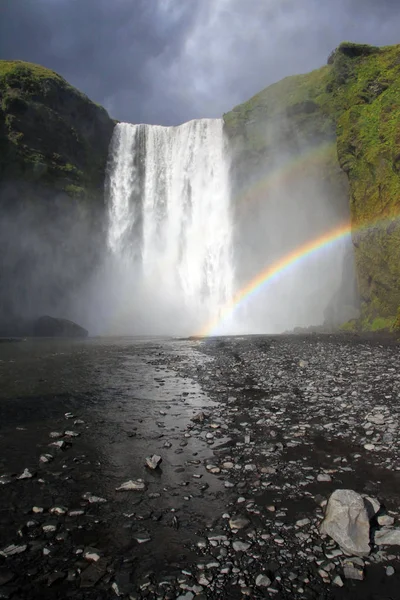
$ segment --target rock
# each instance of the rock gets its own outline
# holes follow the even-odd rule
[[[387,576],[391,576],[395,573],[395,569],[391,566],[387,566],[386,569],[386,574]]]
[[[333,579],[332,584],[338,587],[343,587],[344,584],[342,578],[338,575]]]
[[[20,476],[17,477],[17,479],[22,480],[32,478],[34,475],[28,470],[30,469],[25,468],[23,472]]]
[[[249,524],[249,520],[243,517],[234,517],[229,520],[229,525],[232,530],[239,530],[245,527]]]
[[[394,523],[394,518],[389,515],[381,515],[377,517],[378,524],[381,526],[392,526]]]
[[[17,545],[12,544],[0,550],[0,555],[7,558],[7,557],[22,553],[26,551],[27,547],[27,545],[25,544],[17,546]]]
[[[106,503],[107,501],[106,499],[94,495],[89,492],[87,492],[81,497],[86,500],[91,504],[100,503]]]
[[[268,576],[267,576],[263,574],[259,574],[255,580],[256,586],[261,587],[269,587],[271,584],[272,583]]]
[[[146,457],[146,466],[151,469],[153,470],[157,469],[160,464],[161,464],[162,460],[161,456],[155,454],[150,457]]]
[[[202,424],[208,417],[209,415],[203,412],[201,412],[199,413],[193,417],[192,417],[191,421],[193,422]]]
[[[320,528],[321,533],[326,534],[333,538],[344,551],[351,555],[361,556],[365,556],[369,554],[371,549],[369,544],[370,528],[368,513],[363,498],[358,494],[351,490],[342,490],[338,489],[332,493],[329,499],[326,510],[325,517]]]
[[[380,511],[381,507],[381,503],[375,498],[368,496],[363,495],[364,501],[367,511],[369,519],[371,519]]]
[[[61,318],[56,318],[49,316],[42,316],[33,324],[33,335],[39,337],[88,337],[88,331],[72,321]]]
[[[137,479],[139,480],[130,480],[122,484],[117,488],[116,487],[116,491],[145,491],[146,487],[146,486],[145,482],[141,479]]]
[[[234,542],[233,542],[232,546],[235,551],[242,551],[244,552],[250,548],[251,544],[246,542],[236,541]]]
[[[344,576],[346,579],[350,579],[362,581],[364,578],[364,569],[360,565],[353,563],[355,562],[347,561],[343,566],[343,570]]]
[[[305,519],[298,520],[296,523],[296,527],[304,527],[305,525],[309,525],[311,521],[307,518],[303,518]]]
[[[321,473],[317,475],[317,481],[320,482],[331,482],[332,480],[331,476],[329,474],[323,473]]]
[[[374,540],[375,544],[379,546],[384,545],[400,545],[400,528],[396,528],[388,529],[390,528],[385,528],[375,532]]]

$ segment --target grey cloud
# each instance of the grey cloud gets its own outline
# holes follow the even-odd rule
[[[333,0],[100,0],[3,0],[0,9],[0,57],[21,59],[39,63],[55,70],[94,100],[103,104],[115,118],[135,122],[175,124],[194,118],[219,116],[266,86],[288,75],[307,71],[324,64],[330,51],[344,39],[375,44],[391,44],[399,41],[400,17],[397,0]]]

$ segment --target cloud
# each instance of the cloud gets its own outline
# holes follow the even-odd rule
[[[55,70],[94,100],[103,104],[115,118],[135,122],[175,124],[194,118],[219,116],[273,82],[291,74],[308,71],[325,63],[329,52],[344,39],[375,44],[389,44],[399,42],[400,14],[396,0],[334,0],[177,0],[51,0],[3,0],[0,10],[0,57],[21,59],[39,63]]]

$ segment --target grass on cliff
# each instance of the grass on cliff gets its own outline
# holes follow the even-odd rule
[[[98,149],[89,146],[84,134],[77,129],[82,122],[85,130],[95,110],[109,118],[105,110],[89,100],[87,96],[72,86],[63,78],[53,71],[39,65],[22,61],[0,61],[0,176],[37,182],[66,193],[75,198],[83,198],[85,189],[102,188],[104,171],[104,160],[97,155]]]

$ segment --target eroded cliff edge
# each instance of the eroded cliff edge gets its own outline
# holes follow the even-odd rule
[[[361,305],[361,318],[357,325],[365,329],[392,328],[400,305],[400,131],[398,127],[400,116],[400,46],[374,47],[345,42],[330,55],[327,65],[308,74],[289,77],[267,88],[243,104],[224,115],[227,133],[234,148],[234,171],[241,197],[261,180],[265,180],[276,170],[276,156],[284,157],[292,173],[292,182],[283,181],[292,194],[308,179],[317,181],[320,188],[335,208],[332,227],[340,223],[350,213],[356,274]],[[341,306],[357,302],[348,289],[337,304]],[[268,195],[264,189],[257,201],[267,201]],[[350,255],[344,270],[352,268]]]
[[[0,225],[1,279],[0,302],[0,330],[3,334],[24,332],[24,321],[39,314],[59,314],[73,317],[80,312],[77,308],[77,301],[86,280],[97,264],[104,231],[104,182],[108,150],[114,124],[105,109],[90,100],[53,71],[37,65],[20,61],[0,61],[0,201],[2,216]]]

